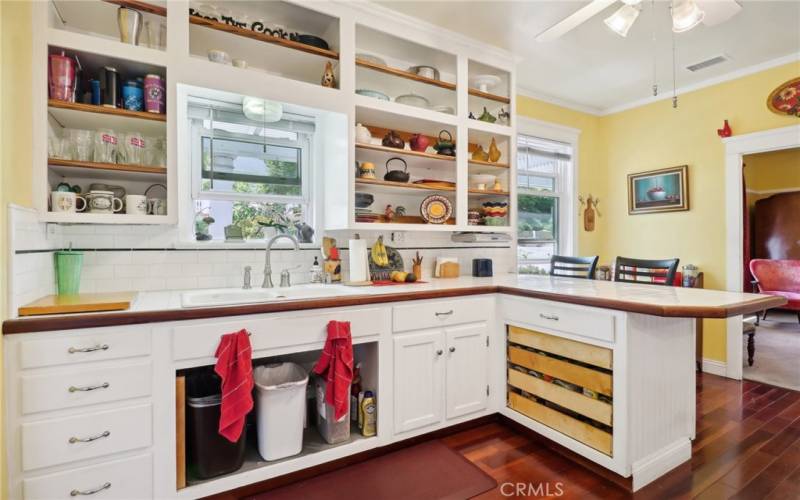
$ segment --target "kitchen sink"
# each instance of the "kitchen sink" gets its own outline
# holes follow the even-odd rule
[[[181,304],[183,308],[223,306],[229,305],[262,303],[298,299],[309,299],[358,294],[359,290],[342,285],[320,284],[305,284],[282,288],[254,288],[250,289],[232,288],[199,290],[195,291],[185,292],[181,295]]]

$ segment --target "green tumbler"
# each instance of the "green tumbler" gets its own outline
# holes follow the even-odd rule
[[[78,294],[80,289],[80,280],[83,256],[82,252],[67,250],[69,251],[59,251],[55,252],[55,262],[57,281],[58,295],[71,295]]]

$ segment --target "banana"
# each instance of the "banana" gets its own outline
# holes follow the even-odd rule
[[[376,266],[381,267],[385,267],[389,265],[389,261],[387,252],[383,243],[383,238],[381,235],[371,249],[371,255],[372,259]]]

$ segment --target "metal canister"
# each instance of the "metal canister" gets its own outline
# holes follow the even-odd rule
[[[144,79],[144,88],[145,110],[146,112],[165,114],[165,87],[163,79],[159,75],[153,74],[147,74]]]
[[[118,73],[115,67],[106,66],[101,69],[100,81],[102,100],[102,105],[106,107],[116,108],[118,100]]]
[[[137,80],[129,80],[124,83],[122,89],[123,107],[128,110],[135,111],[143,111],[143,89]]]

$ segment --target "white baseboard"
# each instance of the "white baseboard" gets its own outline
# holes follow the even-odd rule
[[[702,372],[707,373],[720,376],[725,377],[727,376],[727,363],[725,362],[707,358],[702,358]]]
[[[687,438],[683,438],[642,459],[633,463],[632,468],[632,478],[633,482],[632,487],[634,492],[638,490],[657,479],[681,464],[691,459],[692,452],[691,447],[691,441]]]

